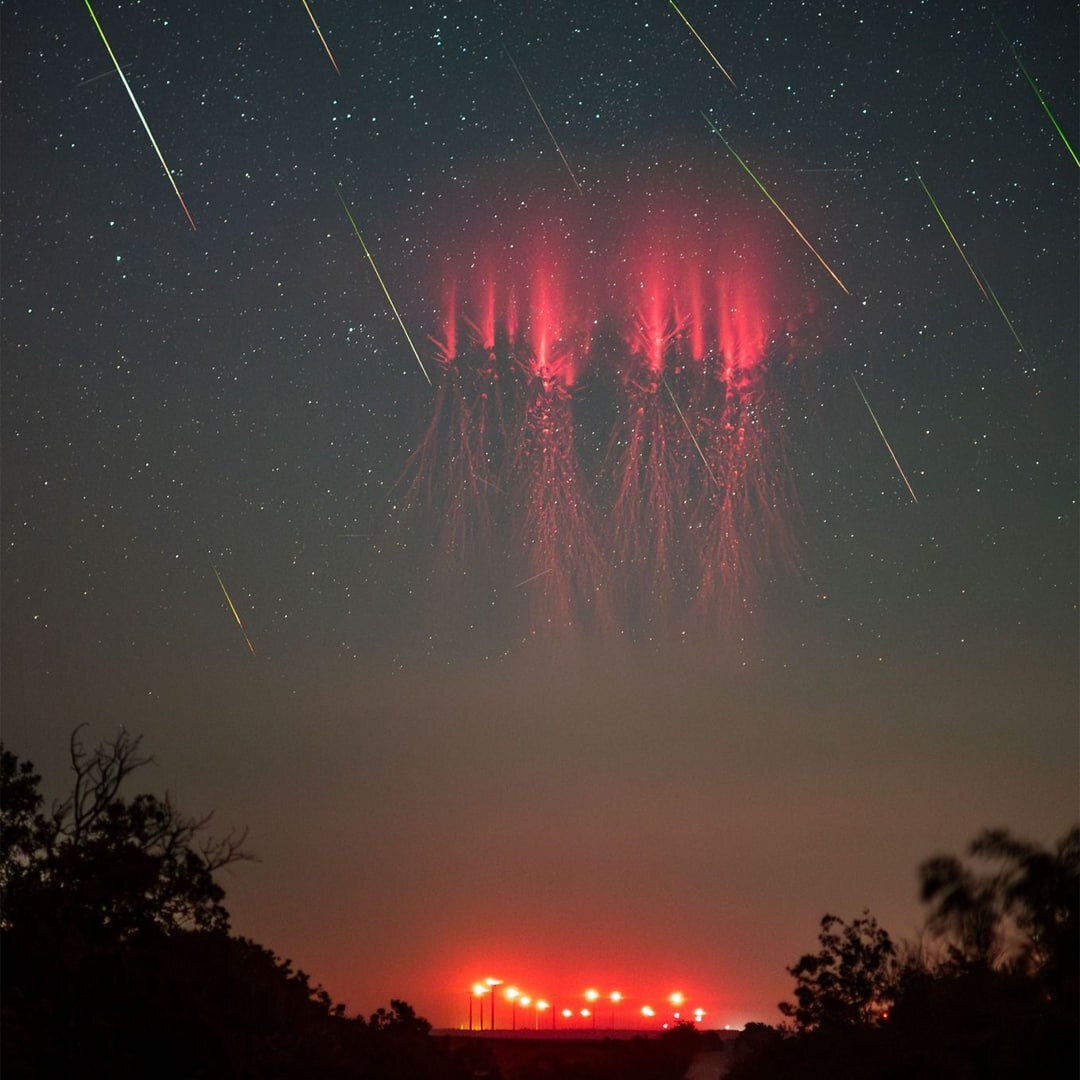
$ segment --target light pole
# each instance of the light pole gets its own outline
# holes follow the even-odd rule
[[[539,1025],[540,1013],[550,1007],[549,1003],[541,998],[535,1004],[535,1030],[539,1030]],[[553,1014],[553,1030],[554,1028],[554,1012]]]
[[[490,989],[491,1004],[490,1015],[491,1030],[495,1031],[495,990],[496,986],[501,985],[503,980],[489,977],[484,981]]]
[[[487,987],[480,983],[475,983],[472,988],[472,992],[469,999],[469,1030],[473,1031],[473,997],[479,998],[480,1012],[480,1030],[483,1031],[483,997],[487,992]]]
[[[508,987],[505,992],[506,997],[512,1002],[512,1031],[516,1031],[516,1008],[517,1000],[520,995],[520,991],[513,987]]]
[[[599,992],[594,989],[590,989],[585,992],[584,996],[595,1009],[596,1000],[600,997]],[[588,1011],[582,1014],[584,1015],[592,1017],[592,1026],[594,1030],[596,1025],[595,1011],[588,1012]]]
[[[623,997],[622,993],[615,991],[610,994],[610,999],[612,1003],[612,1030],[616,1029],[615,1019],[616,1011],[616,1007]]]

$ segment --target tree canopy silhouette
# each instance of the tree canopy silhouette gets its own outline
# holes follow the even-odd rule
[[[217,840],[209,835],[210,816],[186,817],[165,797],[124,792],[125,780],[152,760],[140,753],[140,739],[123,732],[92,750],[83,746],[78,728],[69,742],[73,781],[68,794],[46,810],[35,768],[0,745],[0,938],[4,961],[0,971],[4,1036],[0,1046],[4,1076],[109,1078],[341,1077],[368,1080],[431,1080],[463,1077],[461,1064],[429,1037],[430,1025],[399,1000],[365,1020],[353,1019],[304,973],[262,946],[228,933],[229,919],[216,871],[250,856],[242,849],[246,833],[234,831]]]
[[[0,782],[5,793],[0,811],[0,923],[5,929],[43,920],[94,939],[117,938],[152,929],[164,932],[180,929],[225,930],[229,926],[223,891],[214,878],[215,871],[250,856],[242,848],[247,833],[232,832],[217,840],[206,835],[212,815],[195,818],[181,814],[168,798],[143,793],[127,798],[121,789],[130,775],[153,760],[139,754],[141,739],[122,731],[112,740],[88,751],[77,728],[70,739],[70,763],[74,778],[70,792],[46,812],[33,766],[0,747]]]
[[[849,925],[835,915],[825,915],[821,921],[819,953],[805,955],[787,971],[796,978],[795,1003],[781,1003],[779,1007],[784,1015],[794,1019],[800,1029],[843,1027],[874,1022],[884,1014],[892,1000],[896,971],[896,949],[888,933],[880,927],[867,910]]]

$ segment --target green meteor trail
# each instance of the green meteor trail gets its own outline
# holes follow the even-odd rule
[[[364,242],[349,208],[339,190],[338,195],[343,207],[357,237],[405,337],[429,385],[434,385],[426,369],[397,309],[369,250]]]
[[[673,0],[669,0],[671,6],[683,21],[694,36],[702,46],[719,69],[725,76],[734,88],[736,86],[735,81],[713,53],[712,51]]]
[[[870,415],[875,426],[899,473],[913,501],[917,504],[918,500],[912,486],[882,428],[866,396],[854,375],[851,376],[860,396]]]
[[[106,37],[89,0],[84,0],[86,6],[111,59],[153,147],[169,181],[193,230],[197,229],[195,223],[178,188],[174,178],[152,133],[127,79]]]
[[[851,295],[849,290],[816,249],[776,201],[749,167],[728,142],[720,131],[706,113],[702,112],[704,118],[711,129],[720,139],[761,191],[768,199],[830,275],[847,295]]]
[[[936,202],[916,169],[912,166],[913,171],[918,181],[931,203],[936,213],[977,284],[984,297],[990,302],[990,298],[983,284]]]
[[[1069,141],[1034,80],[1023,63],[1017,51],[1001,26],[996,17],[994,17],[995,24],[1002,38],[1012,53],[1017,65],[1032,89],[1061,139],[1064,143],[1075,164],[1080,168],[1080,159]]]
[[[240,629],[246,644],[252,656],[256,656],[256,651],[236,608],[216,567],[211,562],[211,567],[231,611]]]

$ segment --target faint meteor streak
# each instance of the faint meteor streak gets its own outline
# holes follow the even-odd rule
[[[665,378],[662,382],[675,408],[677,413],[694,445],[709,475],[719,490],[721,485],[686,418],[674,394]]]
[[[309,16],[321,42],[337,74],[341,74],[335,59],[317,22],[306,0],[302,0],[303,5]]]
[[[86,79],[76,84],[74,89],[78,89],[83,87],[108,76],[112,74],[113,70],[108,70],[104,72]]]
[[[256,651],[237,610],[216,567],[211,562],[211,567],[233,615],[240,629],[249,650],[252,656],[256,656]]]
[[[1034,80],[1021,60],[1018,52],[995,16],[994,21],[1004,41],[1011,51],[1020,70],[1028,82],[1061,139],[1065,144],[1075,164],[1080,168],[1080,159],[1067,138]]]
[[[990,298],[985,287],[941,211],[918,172],[913,164],[912,168],[920,185],[929,199],[936,213],[977,284],[985,299],[989,302]]]
[[[736,83],[689,21],[673,0],[669,0],[672,7],[680,17],[714,62],[731,84],[736,88]]]
[[[550,567],[542,571],[527,578],[513,586],[514,589],[519,588],[551,573],[553,569]]]
[[[852,375],[853,381],[872,419],[874,424],[888,451],[913,500],[917,505],[918,499],[910,482],[873,411],[871,406],[856,378]]]
[[[584,194],[583,190],[544,116],[536,100],[532,94],[522,74],[505,45],[503,43],[503,49],[515,71],[529,99],[542,122],[554,146],[579,193]]]
[[[395,305],[371,254],[364,241],[348,206],[339,190],[338,195],[347,216],[379,283],[413,353],[429,385],[433,385],[432,381]]]
[[[749,167],[728,142],[707,114],[701,113],[711,129],[721,140],[725,146],[768,199],[829,274],[847,295],[851,295],[849,290],[816,249],[776,201]]]
[[[989,281],[984,278],[984,282],[992,300],[1004,320],[1022,353],[1029,356],[1012,322],[1000,302]]]
[[[162,166],[193,230],[197,229],[195,223],[181,194],[170,170],[154,137],[143,113],[135,97],[128,81],[107,39],[89,0],[84,0],[86,6],[122,82],[141,121]]]

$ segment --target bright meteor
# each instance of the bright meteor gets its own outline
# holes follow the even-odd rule
[[[829,274],[847,295],[851,295],[849,290],[820,254],[768,191],[744,161],[733,148],[707,114],[701,113],[712,130],[721,140],[725,146],[768,199]]]
[[[938,205],[919,174],[912,165],[915,175],[920,185],[930,201],[936,213],[977,284],[985,299],[989,302],[990,298],[985,287],[941,211]]]
[[[673,0],[669,0],[672,7],[686,25],[730,83],[735,87],[736,85],[731,76],[713,53],[712,51]]]
[[[319,38],[333,66],[336,73],[340,76],[340,70],[325,38],[306,0],[302,0],[303,5],[309,16]]]
[[[914,502],[918,504],[918,499],[911,484],[873,411],[868,400],[854,375],[852,375],[853,381],[870,415],[877,430]]]
[[[1072,146],[1032,77],[1021,60],[1018,52],[995,17],[994,21],[1006,45],[1010,48],[1017,65],[1032,89],[1059,136],[1064,143],[1075,164],[1080,168],[1080,159]]]
[[[364,242],[349,208],[339,190],[338,195],[347,216],[380,285],[393,312],[429,386],[434,385],[426,369],[397,309],[369,250]]]
[[[233,615],[240,629],[249,650],[252,656],[256,656],[256,651],[237,610],[216,567],[211,562],[211,567]]]
[[[84,0],[87,8],[120,78],[141,121],[169,181],[193,230],[197,229],[195,223],[180,193],[174,178],[151,131],[144,115],[134,95],[130,85],[106,37],[89,0]]]
[[[503,48],[537,114],[541,120],[554,146],[579,193],[583,194],[583,190],[544,116],[536,100],[532,94],[521,72],[504,44]]]

